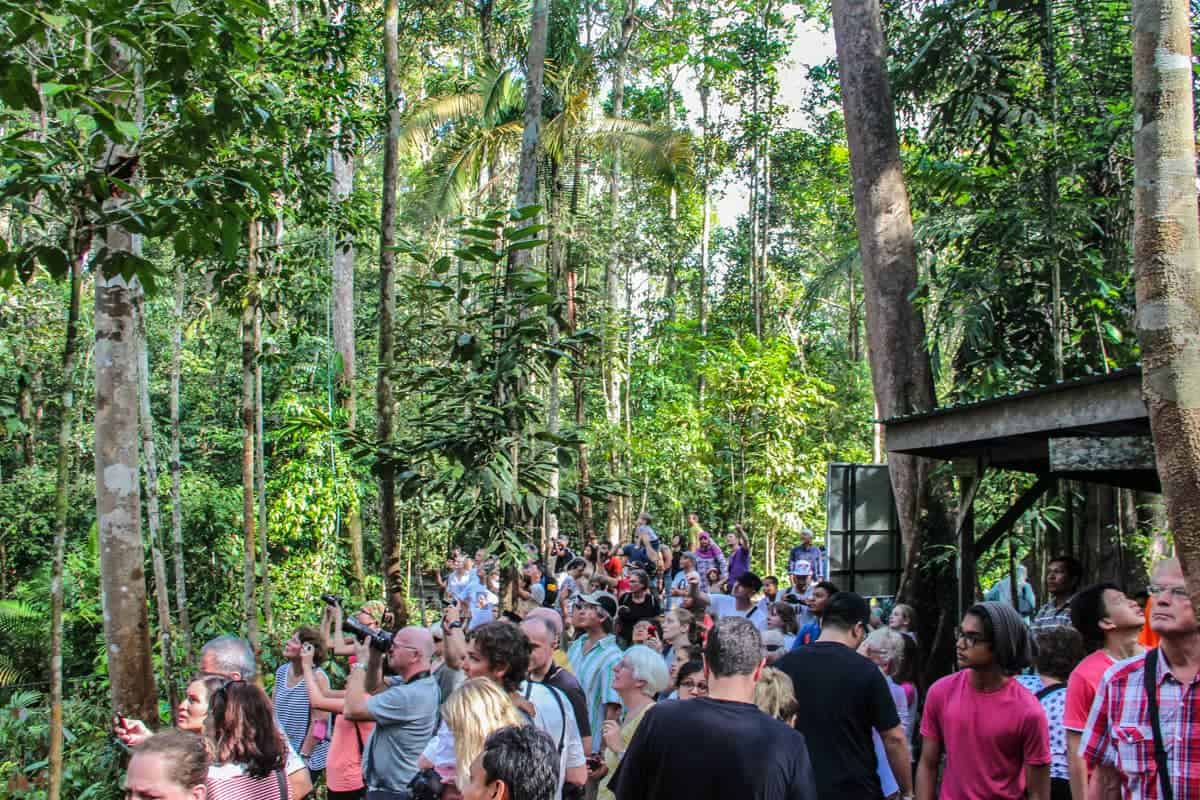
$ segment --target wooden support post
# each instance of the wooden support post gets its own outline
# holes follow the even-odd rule
[[[960,494],[956,530],[956,543],[958,547],[958,566],[959,595],[958,620],[973,603],[974,605],[976,576],[976,559],[974,529],[974,501],[982,481],[983,471],[981,462],[977,460],[954,461],[955,474],[959,479]]]

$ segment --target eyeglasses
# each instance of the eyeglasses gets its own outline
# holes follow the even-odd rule
[[[684,680],[679,685],[679,691],[687,691],[694,694],[707,694],[708,690],[708,686],[706,681],[698,681]]]
[[[1186,586],[1167,586],[1152,584],[1146,589],[1151,596],[1158,596],[1166,593],[1170,595],[1171,599],[1189,599],[1190,596]]]
[[[972,631],[964,631],[961,627],[955,628],[954,635],[956,641],[965,641],[968,647],[972,647],[982,643],[989,643],[991,640],[987,638],[984,634]]]

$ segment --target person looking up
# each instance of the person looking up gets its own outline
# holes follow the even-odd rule
[[[669,666],[672,662],[673,650],[678,647],[689,648],[698,646],[700,642],[700,630],[694,615],[686,609],[678,608],[667,612],[663,617],[662,630],[662,638],[664,645],[662,656],[665,663]]]
[[[685,702],[659,703],[646,711],[612,781],[616,800],[648,800],[652,798],[688,798],[692,800],[795,798],[799,800],[814,800],[817,796],[805,738],[788,725],[764,715],[754,704],[755,688],[764,666],[760,633],[748,619],[737,617],[720,618],[709,634],[703,654],[709,695]]]
[[[212,757],[206,780],[209,800],[243,800],[260,797],[289,797],[286,768],[288,750],[285,738],[273,721],[271,703],[264,690],[255,684],[235,679],[213,693],[206,725],[206,732]]]
[[[575,599],[581,592],[579,582],[583,579],[587,563],[584,559],[576,557],[568,563],[559,585],[559,591],[556,603],[561,614],[565,617],[569,614],[569,610]]]
[[[822,581],[814,587],[806,608],[813,619],[801,627],[793,643],[792,649],[794,650],[817,641],[823,628],[823,620],[826,609],[833,596],[838,593],[838,588],[833,584],[827,581]]]
[[[852,592],[833,593],[823,611],[823,624],[818,641],[793,650],[777,662],[775,667],[787,674],[803,693],[795,727],[805,736],[812,759],[818,795],[825,800],[849,799],[880,800],[883,796],[877,770],[872,731],[879,731],[889,765],[904,797],[912,794],[910,748],[887,682],[875,664],[855,652],[863,641],[870,613],[868,602]]]
[[[611,635],[612,621],[618,611],[617,600],[611,595],[603,591],[580,596],[575,608],[573,623],[576,629],[584,634],[575,640],[567,652],[571,668],[583,688],[588,701],[589,726],[593,734],[592,748],[589,754],[599,753],[602,738],[599,734],[605,720],[619,718],[620,698],[612,688],[613,669],[622,655],[615,638]],[[589,782],[597,779],[589,776]]]
[[[651,525],[651,515],[646,512],[640,512],[634,534],[634,543],[643,553],[655,572],[661,574],[666,566],[663,562],[661,551],[663,544]]]
[[[447,579],[446,594],[451,602],[456,603],[469,602],[474,594],[474,588],[478,581],[470,559],[460,555],[454,558],[451,563],[452,570]]]
[[[372,723],[351,721],[344,714],[345,690],[324,689],[316,679],[314,664],[316,650],[311,644],[307,644],[302,647],[301,664],[311,708],[335,715],[326,764],[326,782],[329,800],[359,800],[365,791],[362,775],[362,760],[365,744],[374,728]]]
[[[892,629],[915,640],[916,615],[912,606],[900,603],[894,606],[888,618],[888,626]]]
[[[1076,629],[1067,627],[1048,628],[1037,635],[1034,662],[1037,674],[1023,674],[1015,677],[1018,682],[1032,692],[1043,708],[1047,720],[1051,754],[1050,777],[1050,800],[1071,800],[1072,796],[1066,731],[1063,726],[1068,677],[1084,657],[1083,639]]]
[[[611,774],[615,771],[644,715],[654,704],[656,696],[668,687],[668,674],[659,654],[644,646],[636,645],[627,649],[614,668],[613,688],[621,699],[622,710],[619,720],[606,720],[603,727],[604,755],[605,766]],[[602,800],[612,800],[613,792],[609,787],[601,785],[598,796]]]
[[[741,524],[736,524],[733,529],[726,534],[727,549],[729,553],[728,562],[728,573],[727,578],[731,586],[743,574],[750,570],[750,553],[748,539]]]
[[[1145,652],[1137,640],[1143,624],[1143,613],[1138,603],[1129,597],[1114,583],[1098,583],[1081,590],[1071,602],[1072,625],[1080,634],[1086,649],[1093,650],[1069,673],[1062,716],[1062,725],[1066,732],[1066,747],[1073,794],[1081,800],[1085,798],[1089,773],[1081,756],[1079,746],[1089,713],[1104,674],[1114,664]]]
[[[385,681],[382,674],[383,654],[366,640],[359,643],[355,662],[349,674],[344,702],[344,715],[352,721],[374,721],[377,725],[366,744],[363,768],[364,782],[368,791],[406,793],[410,782],[417,771],[417,760],[435,731],[439,704],[438,686],[430,671],[433,654],[432,636],[425,628],[408,626],[395,633],[386,658],[393,675]]]
[[[814,581],[818,581],[826,576],[824,555],[820,548],[813,544],[814,533],[808,528],[802,528],[801,533],[801,543],[790,550],[789,557],[789,572],[793,572],[800,562],[808,562],[810,569],[810,573]]]
[[[714,587],[725,580],[727,573],[727,563],[725,555],[712,539],[708,533],[702,531],[698,536],[699,543],[694,552],[697,570],[709,580],[705,590],[710,592],[719,591]],[[712,580],[709,576],[714,569],[716,573],[716,581]]]
[[[939,797],[943,800],[992,800],[1016,799],[1049,800],[1051,752],[1047,718],[1036,697],[1012,677],[1030,664],[1031,646],[1030,634],[1017,610],[1008,604],[990,601],[971,606],[963,617],[956,634],[958,672],[936,681],[927,693],[921,724],[922,746],[917,783],[919,800],[934,800],[941,758],[945,756]]]
[[[1046,628],[1071,625],[1070,603],[1076,592],[1082,575],[1082,566],[1078,560],[1070,556],[1058,556],[1050,561],[1046,575],[1046,582],[1049,599],[1038,611],[1030,626],[1034,634]]]
[[[1200,789],[1195,776],[1200,773],[1200,758],[1196,751],[1195,728],[1200,716],[1200,629],[1179,561],[1171,558],[1153,568],[1149,590],[1154,602],[1150,625],[1159,638],[1159,646],[1115,665],[1106,673],[1093,704],[1080,745],[1085,763],[1096,770],[1088,787],[1092,800],[1147,800],[1165,797],[1168,786],[1175,800],[1189,800],[1200,796]]]
[[[315,785],[325,768],[330,741],[328,736],[329,712],[311,706],[302,666],[302,652],[306,644],[313,649],[313,662],[320,665],[325,659],[325,638],[319,629],[311,626],[300,626],[286,644],[283,655],[288,660],[276,670],[273,697],[274,716],[292,748],[296,750],[309,768],[311,780]],[[323,693],[330,691],[328,675],[320,667],[309,670]]]
[[[619,598],[616,628],[618,640],[627,647],[632,639],[633,628],[639,621],[656,619],[662,612],[658,600],[650,590],[650,578],[646,572],[636,568],[629,574],[630,591]]]
[[[570,550],[568,541],[565,536],[560,536],[552,543],[549,563],[550,573],[556,577],[560,575],[569,568],[569,564],[576,558],[575,554]]]
[[[684,551],[679,557],[679,568],[672,579],[668,593],[667,608],[672,609],[682,607],[682,601],[692,593],[688,580],[689,575],[697,573],[695,555],[689,551]]]
[[[174,729],[153,735],[134,748],[126,771],[124,786],[124,800],[206,800],[208,793],[206,782],[208,770],[208,753],[203,739],[198,735]]]
[[[557,786],[557,755],[550,737],[541,730],[526,726],[511,726],[494,731],[484,742],[483,750],[470,766],[470,781],[463,791],[463,800],[553,800]]]
[[[554,688],[563,693],[570,703],[584,754],[592,753],[592,735],[588,713],[587,698],[579,681],[571,672],[559,666],[555,661],[554,655],[562,633],[561,622],[549,614],[535,614],[523,621],[521,627],[531,645],[529,660],[528,678]]]

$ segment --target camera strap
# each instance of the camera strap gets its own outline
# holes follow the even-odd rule
[[[562,728],[557,747],[557,751],[561,757],[564,748],[567,729],[567,721],[565,709],[562,700],[558,697],[559,693],[556,688],[544,683],[540,683],[548,690],[555,700],[558,707],[562,724]],[[536,707],[531,698],[532,688],[534,681],[527,680],[524,694],[524,698]]]

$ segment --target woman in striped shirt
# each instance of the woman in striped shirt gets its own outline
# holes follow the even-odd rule
[[[304,759],[314,785],[325,768],[330,743],[329,712],[311,707],[302,664],[302,652],[305,645],[311,645],[314,650],[313,661],[318,664],[324,661],[326,649],[324,638],[320,630],[311,626],[301,626],[284,646],[284,657],[289,660],[278,668],[273,693],[274,715],[292,748]],[[318,667],[314,672],[314,677],[323,692],[328,693],[330,689],[328,675]]]

